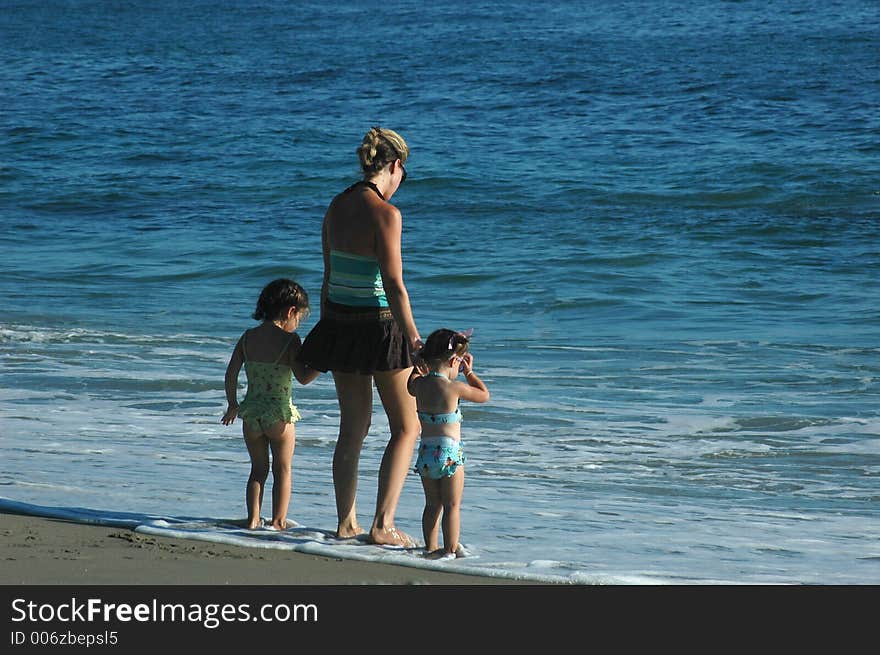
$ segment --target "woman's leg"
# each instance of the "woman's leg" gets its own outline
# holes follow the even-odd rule
[[[372,376],[338,372],[333,372],[340,412],[340,427],[333,460],[333,477],[338,519],[337,536],[343,538],[355,536],[364,532],[358,524],[356,513],[356,502],[359,460],[363,443],[370,426],[372,411]]]
[[[394,523],[395,513],[405,480],[411,466],[413,453],[420,430],[416,409],[415,399],[408,393],[406,385],[412,368],[374,373],[381,401],[387,415],[391,434],[380,465],[376,510],[369,536],[374,543],[411,547],[416,544],[409,536],[396,530]]]
[[[272,452],[272,470],[273,476],[272,499],[272,525],[278,530],[284,530],[287,526],[287,515],[291,496],[292,478],[292,462],[295,445],[295,427],[293,423],[278,423],[265,432]]]
[[[252,430],[248,428],[247,424],[243,424],[243,436],[251,461],[251,468],[246,487],[246,504],[248,512],[247,526],[250,530],[260,526],[261,520],[260,514],[265,483],[268,476],[269,466],[269,452],[268,441],[261,430]]]

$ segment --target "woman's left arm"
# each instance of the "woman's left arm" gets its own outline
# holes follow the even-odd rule
[[[324,309],[328,291],[328,287],[330,272],[330,250],[327,229],[328,218],[330,209],[328,209],[322,224],[322,253],[324,269],[323,276],[320,299],[320,313],[319,318],[323,317]]]

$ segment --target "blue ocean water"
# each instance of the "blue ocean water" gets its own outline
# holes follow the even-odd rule
[[[91,520],[124,521],[152,530],[186,529],[199,538],[244,541],[258,547],[326,548],[349,557],[382,558],[381,548],[323,543],[335,520],[330,465],[338,422],[330,376],[294,392],[304,420],[298,424],[291,517],[307,529],[288,536],[230,534],[226,520],[243,517],[247,458],[237,427],[222,427],[224,365],[265,281],[293,276],[317,299],[321,283],[320,224],[328,199],[358,177],[355,146],[374,123],[400,131],[410,144],[409,179],[393,199],[404,215],[404,272],[421,332],[441,327],[474,328],[475,363],[493,394],[489,405],[463,407],[468,464],[461,536],[471,556],[436,566],[579,583],[880,584],[880,114],[880,5],[872,0],[528,2],[280,2],[128,2],[11,0],[0,14],[0,506]],[[368,523],[387,425],[378,407],[362,460],[359,514]],[[414,474],[404,488],[397,524],[418,536],[422,494]],[[396,554],[408,564],[426,565],[414,555]]]

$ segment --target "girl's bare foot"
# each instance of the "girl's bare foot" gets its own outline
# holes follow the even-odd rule
[[[443,548],[439,548],[426,552],[425,557],[428,559],[453,559],[467,556],[462,546],[458,544],[454,552],[450,552]]]

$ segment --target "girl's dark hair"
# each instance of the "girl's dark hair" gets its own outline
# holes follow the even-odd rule
[[[468,352],[469,344],[469,337],[463,333],[443,328],[432,332],[427,338],[421,354],[422,358],[429,362],[441,360],[455,355],[461,356]]]
[[[274,320],[278,318],[290,307],[295,307],[298,311],[309,308],[309,302],[307,293],[299,284],[291,280],[282,278],[273,281],[266,285],[259,296],[253,316],[254,320]]]

